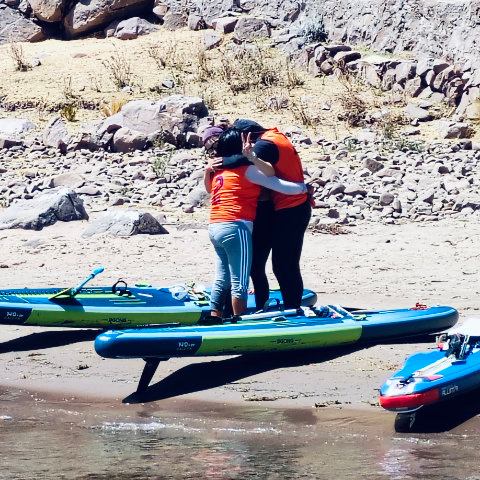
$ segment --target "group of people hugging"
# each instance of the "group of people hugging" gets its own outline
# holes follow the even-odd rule
[[[255,121],[240,118],[232,124],[222,123],[217,126],[208,126],[203,132],[202,138],[205,150],[209,159],[204,172],[204,186],[211,196],[209,235],[216,253],[216,272],[211,294],[211,320],[225,318],[227,309],[237,317],[246,311],[250,276],[253,286],[257,310],[262,310],[268,303],[270,291],[268,279],[265,271],[268,258],[271,252],[273,272],[278,282],[286,309],[300,309],[303,292],[303,283],[300,267],[300,260],[304,237],[311,215],[311,196],[308,187],[305,183],[303,169],[299,155],[288,137],[275,128],[265,128]]]

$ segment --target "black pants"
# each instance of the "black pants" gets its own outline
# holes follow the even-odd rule
[[[255,291],[256,305],[257,309],[263,308],[269,297],[269,287],[265,269],[269,253],[272,252],[272,261],[273,271],[278,281],[284,302],[285,308],[300,308],[303,292],[303,281],[300,269],[300,260],[303,244],[304,235],[311,216],[311,207],[308,201],[299,206],[275,211],[271,202],[259,202],[253,233],[253,258],[251,276]]]

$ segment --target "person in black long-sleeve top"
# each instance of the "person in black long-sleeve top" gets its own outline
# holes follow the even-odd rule
[[[258,204],[256,218],[253,231],[253,258],[251,276],[254,288],[257,309],[263,308],[269,297],[269,285],[265,270],[267,260],[271,250],[273,271],[278,281],[286,308],[300,308],[303,292],[303,281],[300,269],[300,261],[304,237],[311,215],[311,207],[307,194],[288,196],[264,190]],[[290,140],[276,128],[268,129],[251,120],[242,119],[234,122],[233,127],[250,136],[252,144],[250,155],[271,164],[275,171],[275,175],[282,179],[297,182],[304,182],[303,170],[300,158]],[[223,158],[224,165],[233,164],[241,159],[240,151],[239,155]]]

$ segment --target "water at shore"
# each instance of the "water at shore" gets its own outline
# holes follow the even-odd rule
[[[476,417],[446,433],[424,434],[397,434],[393,428],[394,416],[385,412],[323,409],[279,410],[258,406],[243,408],[202,403],[185,403],[122,405],[49,399],[45,395],[0,391],[0,431],[1,479],[57,478],[62,479],[175,479],[179,478],[240,479],[328,478],[411,479],[417,478],[480,479],[477,454],[480,437],[480,422]]]

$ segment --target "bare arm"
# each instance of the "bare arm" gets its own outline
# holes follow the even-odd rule
[[[251,156],[247,157],[254,165],[257,169],[268,177],[272,177],[275,175],[275,171],[273,166],[269,163],[261,159],[257,156],[255,152],[252,151]]]
[[[212,177],[214,173],[214,169],[212,165],[213,161],[212,159],[211,161],[209,161],[204,171],[203,181],[204,183],[205,190],[209,193],[211,193],[212,179]]]
[[[246,171],[246,178],[253,183],[257,184],[280,193],[291,195],[306,193],[307,189],[306,183],[298,182],[292,182],[280,179],[274,176],[267,176],[255,166],[250,166]]]

